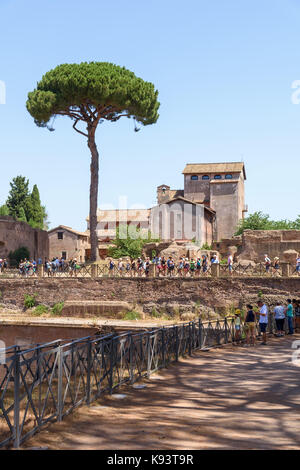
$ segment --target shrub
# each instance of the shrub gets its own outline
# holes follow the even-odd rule
[[[25,294],[24,299],[24,306],[26,309],[33,308],[36,304],[36,300],[37,294],[29,295],[31,294]]]
[[[39,304],[41,305],[37,305],[35,309],[32,313],[34,315],[38,316],[48,312],[49,311],[49,307],[45,306],[47,305]]]
[[[54,315],[61,315],[63,307],[64,307],[64,302],[57,302],[59,303],[55,303],[51,310],[51,313]]]
[[[210,246],[207,242],[203,244],[201,248],[203,250],[212,250],[212,246],[211,245]]]
[[[140,313],[137,312],[133,310],[128,312],[124,315],[123,319],[126,320],[136,320],[140,319],[141,316]]]
[[[156,318],[160,318],[162,315],[154,308],[156,307],[153,307],[151,312],[151,316]]]
[[[8,257],[10,261],[10,265],[18,265],[22,259],[26,259],[25,258],[29,259],[30,257],[30,253],[28,249],[28,248],[23,246],[14,251],[9,253]]]

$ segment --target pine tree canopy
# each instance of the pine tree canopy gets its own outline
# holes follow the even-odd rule
[[[157,100],[158,92],[152,83],[143,80],[127,69],[107,62],[85,62],[78,64],[62,64],[51,70],[44,75],[34,91],[28,93],[27,109],[35,120],[36,124],[41,126],[46,125],[53,116],[60,115],[67,115],[77,122],[79,120],[88,122],[95,112],[103,119],[117,121],[121,116],[132,117],[144,125],[152,124],[157,121],[159,104]]]

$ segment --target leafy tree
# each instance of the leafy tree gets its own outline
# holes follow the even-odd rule
[[[25,209],[29,195],[29,190],[28,188],[29,184],[29,180],[22,176],[18,176],[14,178],[10,184],[11,187],[6,204],[9,210],[9,214],[17,219],[21,218],[20,217],[20,213],[22,207],[25,211]]]
[[[32,192],[27,202],[27,218],[31,227],[43,229],[44,227],[44,221],[46,216],[45,209],[41,204],[39,192],[37,185],[34,185]]]
[[[77,132],[86,137],[91,156],[90,208],[89,219],[91,242],[91,260],[95,261],[98,257],[97,219],[98,191],[99,156],[95,140],[96,127],[105,120],[115,122],[123,116],[134,119],[143,125],[149,125],[157,122],[159,103],[157,99],[158,94],[152,83],[144,81],[140,78],[136,77],[134,73],[126,69],[107,62],[85,62],[78,64],[63,64],[48,72],[44,75],[34,91],[29,93],[26,105],[28,111],[34,119],[37,125],[53,130],[53,126],[49,124],[50,119],[60,115],[70,117],[73,122],[73,127]],[[78,128],[79,124],[83,124],[83,128]],[[140,130],[135,127],[136,131]]]
[[[300,229],[300,214],[295,221],[283,220],[279,220],[277,221],[271,220],[268,214],[264,214],[260,211],[252,213],[246,218],[240,221],[236,231],[235,235],[242,235],[243,231],[248,229],[253,230],[283,230]]]
[[[29,180],[22,176],[16,176],[10,184],[11,188],[6,204],[0,208],[4,212],[0,215],[9,215],[21,221],[27,222],[34,228],[38,228],[43,229],[47,218],[46,207],[41,205],[39,190],[35,184],[31,193],[29,191]]]
[[[27,222],[27,219],[25,213],[24,207],[21,207],[19,211],[19,215],[18,220],[20,221]]]
[[[147,243],[156,242],[160,240],[151,238],[150,232],[148,232],[146,238],[139,228],[131,231],[127,226],[120,225],[122,226],[118,227],[116,231],[116,238],[113,242],[114,246],[109,248],[108,255],[116,259],[122,257],[130,257],[131,259],[135,259],[141,256],[143,247]],[[133,231],[135,232],[135,236],[133,236]]]
[[[5,204],[1,206],[0,207],[0,216],[8,216],[9,214],[9,209],[7,205]]]

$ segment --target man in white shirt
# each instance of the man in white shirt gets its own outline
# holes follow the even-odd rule
[[[262,344],[265,345],[267,344],[266,338],[267,339],[266,331],[268,323],[268,309],[266,305],[261,301],[257,301],[259,302],[257,303],[260,310],[259,312],[260,314],[259,321],[260,333],[261,331],[263,337],[263,341]]]
[[[280,337],[284,336],[284,325],[285,317],[284,308],[278,300],[274,309],[274,314],[277,330],[277,334],[274,336]]]

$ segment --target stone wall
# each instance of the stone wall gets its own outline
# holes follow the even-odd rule
[[[31,226],[24,222],[17,221],[11,217],[7,216],[0,216],[0,258],[8,258],[9,251],[14,251],[23,246],[27,247],[30,253],[30,257],[35,259],[48,257],[49,251],[48,233],[46,231],[38,229],[33,229]]]
[[[134,306],[139,305],[147,312],[151,312],[152,307],[157,309],[161,306],[167,307],[171,305],[185,306],[188,310],[189,305],[195,304],[212,309],[222,309],[235,305],[244,306],[249,302],[257,302],[259,291],[271,306],[279,298],[285,301],[287,297],[300,298],[300,278],[247,278],[223,279],[201,278],[196,280],[192,279],[148,279],[144,278],[138,279],[89,279],[85,278],[79,279],[53,279],[6,279],[0,280],[1,307],[14,307],[23,308],[25,294],[32,294],[37,293],[37,301],[51,306],[55,303],[61,301],[116,300],[129,302]]]
[[[245,230],[241,237],[234,237],[231,239],[227,239],[214,243],[213,248],[218,250],[223,257],[227,256],[229,251],[229,247],[233,246],[237,246],[236,257],[237,261],[244,260],[251,260],[257,262],[264,262],[264,254],[268,254],[272,259],[277,255],[281,260],[284,258],[283,253],[288,250],[293,250],[297,253],[300,253],[300,230]]]

